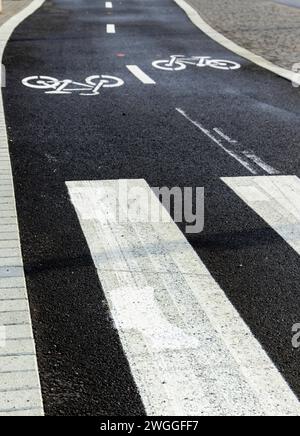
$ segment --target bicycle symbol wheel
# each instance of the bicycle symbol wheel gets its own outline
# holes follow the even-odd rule
[[[86,78],[86,83],[94,87],[98,85],[99,84],[99,80],[101,81],[104,88],[108,88],[119,87],[123,85],[124,85],[124,81],[121,79],[113,76],[103,75],[93,75],[95,76],[90,76]]]
[[[226,60],[220,60],[210,59],[212,60],[208,60],[207,63],[210,67],[217,69],[224,70],[235,70],[241,68],[241,65],[235,62]]]
[[[55,89],[59,86],[60,82],[58,79],[52,77],[46,76],[32,76],[26,78],[22,80],[23,85],[24,85],[31,88],[38,89]]]
[[[186,65],[184,63],[180,63],[180,61],[175,61],[177,62],[172,64],[174,65],[170,65],[170,60],[157,60],[159,61],[155,61],[152,63],[153,67],[166,71],[178,71],[186,69]]]

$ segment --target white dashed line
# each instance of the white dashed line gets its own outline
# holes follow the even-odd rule
[[[205,266],[153,192],[144,180],[112,181],[68,182],[67,186],[102,284],[110,310],[146,410],[147,415],[172,416],[204,415],[231,416],[260,416],[264,415],[275,416],[300,415],[299,401]],[[160,221],[150,222],[149,216],[161,217]],[[126,183],[127,191],[120,191],[121,183]],[[112,219],[118,215],[117,222]]]
[[[156,84],[156,82],[152,79],[137,66],[135,65],[127,65],[127,69],[138,79],[144,84]]]
[[[106,29],[107,33],[110,34],[115,34],[116,32],[116,26],[113,24],[107,24]]]
[[[223,178],[222,180],[249,206],[289,244],[300,256],[300,179],[295,176],[271,176],[269,177],[254,177],[232,178]]]

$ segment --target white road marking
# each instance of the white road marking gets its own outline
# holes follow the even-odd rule
[[[253,161],[253,162],[267,173],[267,174],[272,175],[278,175],[281,173],[280,172],[268,164],[264,162],[261,158],[257,156],[254,152],[244,151],[243,154],[248,158]]]
[[[106,29],[107,33],[110,34],[115,34],[116,32],[116,28],[114,24],[107,24]]]
[[[242,157],[241,157],[235,152],[225,147],[220,140],[219,140],[207,129],[198,122],[191,119],[182,109],[178,108],[175,109],[182,115],[196,127],[200,130],[215,143],[224,151],[230,156],[234,158],[237,161],[251,173],[254,175],[258,174],[257,173],[256,169],[248,162]]]
[[[235,140],[232,139],[219,128],[214,128],[215,133],[216,133],[228,142],[233,145],[236,145],[238,142],[239,141]]]
[[[230,71],[240,69],[241,65],[235,62],[228,60],[224,60],[214,59],[210,57],[206,56],[199,56],[187,57],[175,55],[171,55],[169,59],[157,60],[152,63],[153,67],[159,69],[166,71],[178,71],[183,70],[187,68],[187,66],[193,65],[198,68],[209,67],[224,71]]]
[[[278,66],[260,56],[257,55],[233,42],[217,31],[204,21],[197,11],[184,0],[174,0],[185,12],[188,16],[194,25],[211,38],[220,44],[238,55],[276,74],[296,84],[300,85],[300,74],[291,71]]]
[[[223,178],[222,180],[249,206],[270,226],[300,255],[300,181],[298,177],[294,176],[271,176],[269,177],[254,177],[232,178]]]
[[[144,180],[126,180],[133,195],[120,197],[119,188],[121,181],[67,182],[69,193],[88,244],[125,352],[148,415],[170,415],[272,415],[300,415],[300,405],[298,400],[207,269],[168,214]],[[132,210],[135,197],[146,193],[152,208],[154,204],[162,215],[162,223],[140,222],[137,217],[148,216],[148,201],[139,202],[139,210]],[[110,218],[115,212],[115,206],[130,220],[121,220],[117,223],[112,223]]]
[[[113,8],[113,6],[112,2],[106,2],[105,5],[105,7],[109,9]]]
[[[280,173],[279,171],[268,164],[266,163],[252,151],[247,151],[247,150],[242,152],[243,155],[253,162],[265,172],[270,175],[279,175]],[[212,129],[220,136],[230,144],[232,145],[236,145],[236,147],[239,143],[238,141],[231,138],[227,135],[221,130],[221,129],[217,128]]]
[[[75,92],[82,96],[99,96],[101,88],[110,88],[124,86],[124,81],[117,77],[105,75],[93,75],[85,78],[85,82],[75,82],[69,79],[60,80],[56,78],[48,76],[33,76],[27,77],[22,80],[23,85],[33,89],[38,89],[43,91],[47,94],[64,95],[72,94],[72,92]]]
[[[156,82],[152,79],[137,66],[135,65],[127,65],[127,69],[138,79],[144,84],[156,84]]]
[[[256,167],[258,167],[268,174],[273,175],[277,175],[281,173],[271,166],[266,163],[260,158],[252,151],[241,151],[236,149],[239,145],[238,141],[231,138],[226,134],[219,128],[214,128],[213,130],[221,139],[216,138],[210,130],[201,125],[199,122],[193,120],[181,109],[177,108],[176,110],[195,126],[199,129],[214,142],[228,154],[235,159],[248,170],[251,174],[256,175],[258,170]],[[223,144],[222,140],[225,140],[231,147],[234,146],[235,150],[230,149]],[[255,166],[252,166],[254,162]]]
[[[0,92],[0,250],[2,258],[0,260],[0,325],[2,336],[0,343],[0,416],[29,415],[35,416],[44,414],[39,376],[28,301],[20,246],[19,233],[9,152],[2,96]],[[25,19],[38,9],[44,2],[44,0],[33,0],[27,7],[0,26],[0,58],[3,59],[3,54],[6,44],[15,28]]]

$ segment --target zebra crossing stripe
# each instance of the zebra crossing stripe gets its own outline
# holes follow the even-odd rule
[[[146,410],[148,415],[235,415],[272,415],[300,415],[300,405],[298,400],[200,259],[144,180],[107,181],[89,181],[67,182],[69,193],[91,253],[116,327]],[[126,183],[129,195],[120,196],[119,183]],[[160,222],[147,219],[151,202],[151,216],[161,216]],[[120,212],[118,220],[114,220],[116,209]]]
[[[265,176],[259,177],[223,178],[222,180],[249,206],[271,227],[300,255],[300,179],[296,176]]]

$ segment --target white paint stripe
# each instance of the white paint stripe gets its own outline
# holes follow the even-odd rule
[[[300,255],[300,180],[295,176],[271,176],[269,177],[254,177],[232,178],[223,178],[222,180],[249,206],[261,217]]]
[[[224,139],[229,143],[232,145],[234,145],[238,144],[238,141],[236,140],[231,139],[228,135],[227,135],[219,128],[214,128],[213,130],[220,136]]]
[[[0,383],[2,390],[0,394],[0,416],[20,414],[17,410],[31,410],[30,415],[43,415],[43,407],[34,340],[33,336],[22,262],[21,252],[17,251],[14,257],[14,265],[21,265],[17,268],[10,267],[8,277],[0,276],[0,293],[1,297],[0,310],[0,326],[5,333],[0,349]],[[0,146],[1,154],[7,156],[5,163],[1,159],[0,184],[0,229],[6,229],[6,234],[0,233],[0,249],[20,247],[19,233],[17,221],[7,223],[7,217],[16,218],[16,212],[11,167],[9,157],[8,144],[2,96],[0,92]],[[0,28],[0,57],[2,61],[5,45],[16,27],[43,4],[45,0],[33,0],[27,7],[4,23]],[[32,373],[30,386],[24,384],[23,372],[29,368]],[[8,295],[10,291],[14,295],[22,295],[22,300],[11,301]],[[2,384],[5,371],[11,372],[6,383]],[[20,286],[23,292],[19,294],[18,290]],[[8,190],[1,187],[10,185]],[[26,327],[26,335],[21,333]],[[1,265],[6,262],[2,258]],[[4,270],[0,267],[2,275]]]
[[[144,180],[68,182],[67,186],[101,281],[118,332],[148,415],[235,415],[300,415],[300,404],[280,374],[197,255]],[[160,224],[138,219],[149,215],[149,202],[156,213],[160,211],[164,219]],[[121,222],[113,223],[112,219],[116,206],[121,212]],[[123,182],[129,187],[120,197],[119,189]],[[129,221],[123,220],[127,214]]]
[[[113,8],[113,6],[112,2],[106,2],[105,5],[105,7],[109,9]]]
[[[267,174],[272,175],[279,175],[280,173],[279,171],[263,161],[260,157],[257,156],[254,152],[244,151],[243,154],[251,160],[257,165],[264,170]]]
[[[137,78],[143,83],[146,84],[156,84],[156,82],[152,79],[137,66],[135,65],[127,65],[127,69]]]
[[[252,151],[242,151],[243,155],[245,156],[253,162],[262,169],[268,174],[273,175],[278,175],[281,173],[280,172],[268,164],[266,163]],[[214,132],[216,133],[229,143],[230,145],[234,145],[237,146],[239,141],[235,140],[234,140],[224,133],[221,129],[217,128],[213,128]]]
[[[257,172],[253,166],[235,152],[226,148],[212,133],[198,122],[191,119],[182,109],[178,108],[175,109],[182,115],[196,127],[200,130],[215,143],[224,151],[230,156],[234,158],[237,161],[251,173],[252,174],[256,176]]]
[[[276,65],[260,56],[257,55],[233,42],[214,29],[204,21],[196,10],[183,0],[174,0],[186,13],[195,26],[197,27],[212,39],[233,52],[242,57],[290,81],[296,84],[300,85],[300,75]]]
[[[112,34],[116,33],[116,28],[114,24],[107,24],[106,29],[106,30],[108,34]]]

